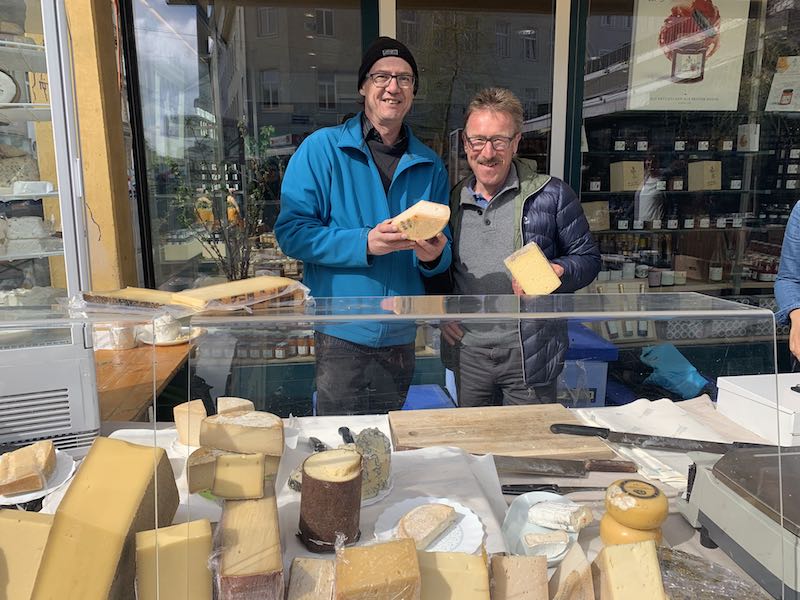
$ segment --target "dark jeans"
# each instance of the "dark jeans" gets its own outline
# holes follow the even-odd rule
[[[358,344],[321,333],[315,332],[317,408],[317,415],[376,414],[401,409],[411,383],[415,366],[415,355],[414,342],[404,345],[375,348]]]
[[[463,407],[535,404],[556,403],[556,381],[539,386],[532,387],[526,386],[523,376],[521,348],[493,348],[471,347],[462,345],[458,350],[459,357],[456,372],[456,380],[458,404]]]

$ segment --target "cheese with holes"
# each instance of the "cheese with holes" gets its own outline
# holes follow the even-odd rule
[[[333,594],[334,578],[334,561],[330,560],[296,557],[292,561],[290,579],[287,600],[331,600]]]
[[[209,416],[202,421],[199,441],[201,446],[241,453],[262,453],[272,456],[282,456],[284,446],[284,436],[283,423],[280,417],[270,413],[258,411],[233,411],[227,413]]]
[[[266,600],[282,600],[284,591],[282,557],[277,504],[274,491],[267,486],[263,498],[256,500],[225,500],[219,527],[221,537],[219,586],[220,600],[235,600],[241,598],[262,598]]]
[[[618,523],[634,529],[651,530],[660,527],[667,517],[669,508],[666,496],[654,485],[648,482],[634,479],[623,479],[615,482],[607,488],[605,499],[607,514],[611,515]]]
[[[27,599],[31,597],[31,593],[44,549],[53,523],[53,515],[9,509],[0,509],[0,597],[10,599]]]
[[[221,414],[234,411],[252,411],[256,409],[253,402],[247,399],[235,397],[219,397],[217,400],[217,414]]]
[[[92,598],[133,598],[135,571],[134,533],[172,523],[179,501],[174,474],[166,453],[162,448],[146,446],[101,437],[96,439],[82,463],[58,508],[37,576],[31,600],[86,600]]]
[[[650,530],[641,530],[627,527],[617,522],[610,514],[606,513],[600,521],[600,536],[605,546],[632,543],[653,540],[656,544],[660,544],[662,537],[662,531],[660,527]]]
[[[212,574],[208,567],[208,560],[212,552],[212,533],[210,521],[204,519],[179,524],[154,530],[148,530],[136,533],[136,556],[137,600],[212,600]]]
[[[453,552],[419,552],[418,557],[422,586],[421,600],[490,600],[490,594],[489,575],[485,557],[481,555],[475,555]]]
[[[417,552],[413,540],[405,539],[364,546],[346,547],[337,553],[335,568],[335,600],[374,600],[381,599],[404,600],[419,600],[421,591],[421,578]]]
[[[528,514],[529,522],[551,529],[562,529],[569,532],[578,532],[593,521],[593,515],[590,508],[570,501],[562,502],[551,502],[546,501],[537,503],[530,507]]]
[[[455,521],[457,515],[453,507],[445,504],[437,503],[428,503],[413,508],[401,518],[398,524],[396,537],[413,539],[417,548],[421,550],[427,548],[431,543],[448,529]]]
[[[547,559],[542,556],[512,556],[494,555],[491,560],[492,600],[547,600],[548,594]]]
[[[47,479],[54,471],[56,462],[55,449],[51,440],[37,442],[14,451],[0,455],[0,494],[11,495],[41,490],[45,487]]]
[[[179,440],[182,444],[196,447],[201,445],[199,440],[202,421],[206,418],[207,414],[204,404],[202,400],[195,400],[176,405],[173,409],[173,414]]]
[[[579,544],[575,543],[560,562],[548,583],[549,597],[553,600],[595,600],[595,595],[591,567],[584,552]]]
[[[655,544],[652,540],[633,544],[605,546],[594,562],[600,573],[600,600],[640,600],[644,598],[651,600],[666,600]]]
[[[421,200],[392,219],[392,224],[410,240],[426,240],[434,237],[446,227],[450,217],[450,210],[447,205]]]
[[[549,261],[540,248],[535,242],[530,242],[512,254],[504,260],[505,265],[527,295],[546,295],[556,290],[561,285],[561,281],[553,269]]]

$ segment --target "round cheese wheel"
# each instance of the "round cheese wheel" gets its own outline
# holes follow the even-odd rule
[[[652,530],[640,530],[631,528],[620,524],[612,517],[606,513],[600,521],[600,536],[605,546],[613,545],[628,544],[645,541],[652,540],[657,544],[660,544],[662,537],[662,531],[660,527]]]
[[[618,523],[634,529],[645,530],[651,530],[660,527],[668,515],[668,501],[664,494],[655,486],[647,482],[633,479],[624,479],[611,484],[606,491],[605,503],[607,511]]]

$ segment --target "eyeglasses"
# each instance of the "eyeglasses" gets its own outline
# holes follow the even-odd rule
[[[470,148],[475,151],[479,151],[483,150],[488,141],[496,151],[506,151],[510,146],[512,141],[516,136],[511,137],[498,135],[488,138],[480,136],[472,137],[465,137],[465,140]]]
[[[368,74],[368,76],[376,87],[385,88],[389,86],[392,79],[396,79],[398,84],[402,88],[410,88],[414,85],[415,79],[414,75],[402,74],[395,75],[381,72]]]

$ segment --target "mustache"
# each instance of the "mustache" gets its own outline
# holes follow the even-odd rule
[[[488,166],[490,167],[499,165],[503,163],[503,160],[497,156],[489,158],[485,157],[480,157],[476,160],[479,165]]]

